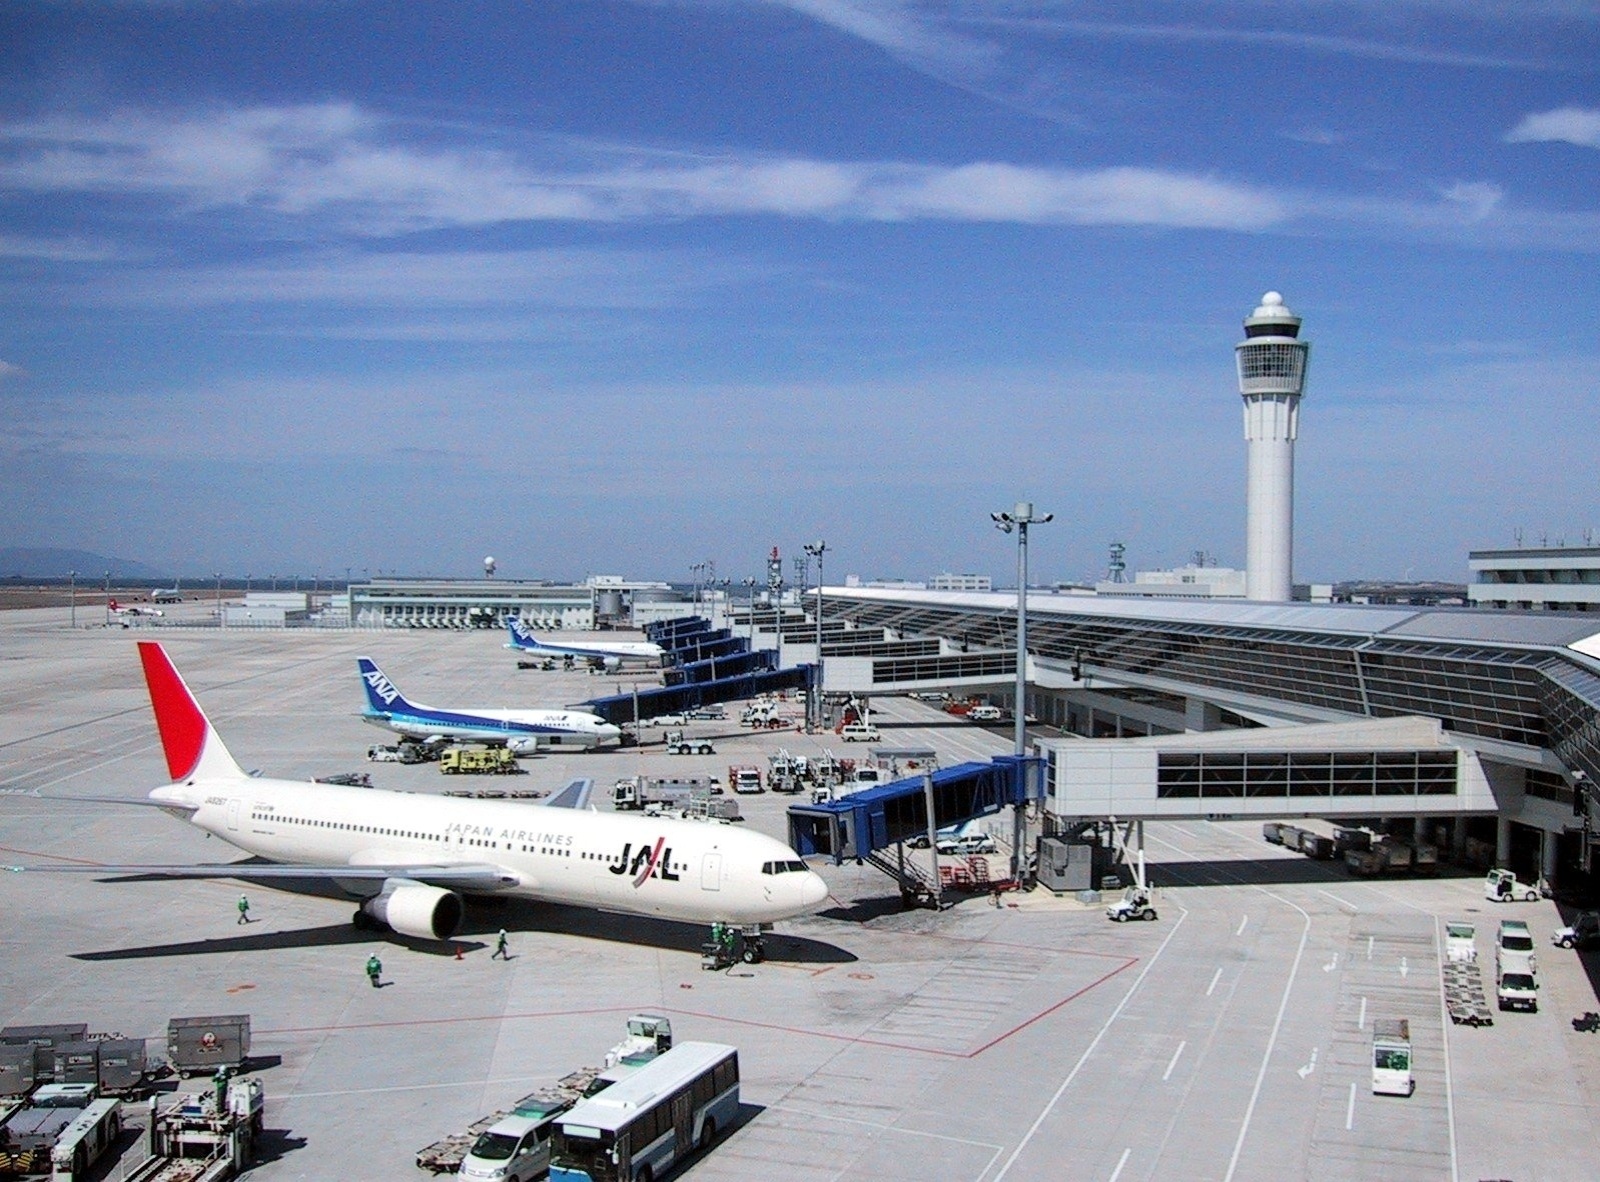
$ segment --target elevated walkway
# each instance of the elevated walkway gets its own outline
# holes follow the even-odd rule
[[[1003,755],[990,761],[965,763],[850,794],[826,802],[794,804],[787,809],[790,843],[802,856],[824,854],[838,864],[848,859],[877,862],[881,853],[908,840],[994,813],[1004,807],[1039,800],[1043,793],[1044,762],[1036,756]]]
[[[802,665],[785,669],[753,673],[680,685],[646,689],[589,700],[578,705],[617,725],[673,713],[680,713],[707,705],[753,698],[763,694],[798,689],[809,690],[815,679],[815,665]]]

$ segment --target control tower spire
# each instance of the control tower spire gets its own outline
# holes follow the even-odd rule
[[[1302,319],[1292,313],[1277,291],[1268,291],[1244,324],[1246,339],[1235,346],[1240,393],[1244,402],[1244,423],[1247,446],[1247,599],[1265,601],[1289,601],[1292,597],[1293,464],[1300,400],[1304,390],[1310,343],[1298,339]]]

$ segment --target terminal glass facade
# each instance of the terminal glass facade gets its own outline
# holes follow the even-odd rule
[[[1276,797],[1313,798],[1383,796],[1453,795],[1458,791],[1457,754],[1453,751],[1341,752],[1296,752],[1264,753],[1163,753],[1158,757],[1157,798],[1231,799]]]

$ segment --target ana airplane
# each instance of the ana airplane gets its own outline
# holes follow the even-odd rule
[[[178,603],[182,601],[183,597],[180,586],[176,582],[173,588],[155,589],[151,594],[151,601],[158,604],[165,603]]]
[[[511,640],[505,647],[542,656],[579,659],[609,669],[618,668],[625,661],[659,663],[663,651],[660,646],[649,642],[579,642],[573,641],[545,642],[519,618],[514,617],[507,620]]]
[[[362,901],[354,919],[358,925],[384,924],[398,933],[421,939],[448,940],[462,922],[463,895],[501,894],[624,913],[744,927],[759,956],[759,930],[767,924],[814,910],[828,894],[825,882],[778,840],[720,822],[627,816],[585,809],[591,781],[576,780],[540,805],[251,777],[233,759],[159,643],[141,642],[138,647],[172,783],[148,793],[152,804],[271,864],[12,867],[8,869],[181,879],[233,878],[254,881],[329,879]]]
[[[542,747],[593,749],[603,743],[616,743],[620,738],[620,728],[587,711],[539,709],[441,709],[407,701],[393,683],[369,658],[363,657],[357,661],[368,704],[362,715],[364,720],[412,738],[422,740],[457,739],[503,744],[516,754],[531,754]]]
[[[107,605],[109,611],[112,615],[137,617],[141,616],[161,617],[165,614],[160,610],[152,607],[148,608],[135,605],[120,605],[116,599],[110,598]]]

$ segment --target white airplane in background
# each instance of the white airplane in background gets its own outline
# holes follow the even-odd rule
[[[120,605],[116,599],[110,598],[107,605],[109,611],[112,615],[137,617],[142,616],[160,617],[164,616],[164,612],[152,607],[148,608],[135,605]]]
[[[176,581],[174,587],[153,590],[151,594],[151,601],[156,604],[181,602],[183,598],[180,586]]]
[[[560,709],[482,709],[438,708],[410,702],[370,658],[362,657],[357,661],[368,704],[361,717],[366,721],[417,740],[456,739],[503,744],[515,754],[531,754],[540,749],[554,747],[592,749],[604,743],[620,741],[620,728],[587,711]]]
[[[500,894],[623,913],[744,927],[751,959],[760,958],[759,930],[767,924],[811,911],[827,897],[826,883],[778,840],[720,822],[628,816],[585,809],[591,781],[576,780],[539,805],[259,778],[247,774],[231,756],[159,643],[140,641],[139,651],[172,783],[149,792],[151,803],[236,847],[275,864],[56,866],[8,867],[13,870],[259,881],[330,878],[350,895],[363,898],[356,923],[379,922],[408,937],[443,940],[455,934],[463,916],[462,894]]]
[[[544,641],[520,618],[508,618],[508,628],[511,639],[505,647],[541,656],[581,659],[609,669],[618,668],[625,661],[659,663],[663,652],[661,646],[650,642]]]

